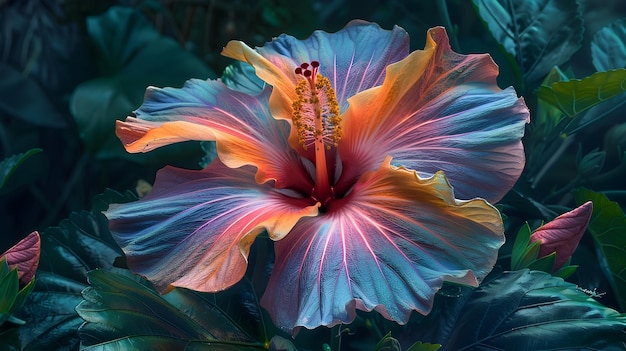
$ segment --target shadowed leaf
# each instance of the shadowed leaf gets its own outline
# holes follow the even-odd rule
[[[543,84],[537,91],[537,94],[540,98],[558,108],[564,113],[571,117],[578,115],[585,110],[611,98],[619,95],[626,90],[626,69],[616,69],[614,70],[594,73],[590,76],[580,79],[574,79],[567,81],[555,82],[548,86]]]
[[[587,189],[581,189],[575,193],[576,202],[581,203],[587,201],[593,201],[593,213],[590,220],[588,229],[594,238],[600,253],[600,258],[603,262],[600,266],[609,279],[617,297],[620,306],[622,310],[626,310],[626,217],[623,212],[618,203],[609,200],[604,194],[596,193]]]
[[[110,190],[96,197],[94,212],[83,211],[79,213],[72,213],[69,218],[62,221],[58,227],[51,227],[41,233],[41,253],[36,282],[23,307],[16,313],[17,317],[28,322],[18,328],[13,328],[0,336],[4,340],[16,345],[16,350],[77,350],[79,342],[76,332],[83,322],[74,309],[82,299],[80,292],[87,287],[87,272],[100,267],[108,269],[112,268],[114,260],[122,254],[109,233],[107,219],[96,209],[109,201],[126,202],[137,198],[129,194],[123,195]]]
[[[100,60],[103,76],[80,84],[75,90],[70,99],[70,109],[80,131],[81,136],[90,152],[102,158],[125,157],[137,162],[163,162],[164,152],[145,155],[131,155],[126,152],[115,135],[115,120],[123,119],[141,104],[147,86],[180,86],[188,79],[194,77],[206,79],[215,75],[202,61],[170,39],[160,35],[140,12],[126,7],[112,7],[102,15],[87,18],[87,31],[96,48]],[[176,150],[181,154],[190,154],[190,150],[195,150],[198,157],[202,154],[198,145],[179,146]]]
[[[626,326],[626,315],[604,306],[577,288],[577,286],[543,272],[523,270],[501,273],[472,292],[467,290],[460,297],[444,298],[435,302],[436,309],[420,323],[420,332],[414,334],[414,338],[442,344],[441,351],[496,350],[518,351],[527,350],[623,350],[626,340],[626,336],[623,331]]]
[[[525,82],[539,82],[556,65],[564,63],[579,49],[583,34],[583,22],[578,1],[562,0],[514,1],[504,0],[473,0],[475,8],[496,40],[508,54],[515,58]]]
[[[591,44],[591,48],[592,62],[597,71],[604,71],[626,67],[626,19],[621,19],[605,27],[598,31],[593,37]]]
[[[211,300],[211,294],[203,294],[185,289],[175,288],[165,295],[159,295],[148,282],[127,271],[109,272],[102,270],[95,270],[88,274],[91,286],[83,291],[83,301],[75,308],[79,314],[87,323],[81,326],[79,333],[86,350],[117,350],[132,347],[136,349],[154,350],[177,349],[210,350],[264,350],[263,344],[256,341],[237,325]]]
[[[11,156],[0,161],[0,189],[4,185],[11,174],[27,159],[31,156],[38,153],[42,151],[41,149],[31,149],[29,151]]]

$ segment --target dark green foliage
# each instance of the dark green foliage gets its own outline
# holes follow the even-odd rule
[[[578,349],[601,350],[622,350],[626,345],[626,335],[624,331],[626,316],[602,305],[572,284],[543,272],[521,270],[499,274],[474,291],[466,290],[460,298],[446,298],[438,296],[439,300],[435,304],[439,309],[422,320],[416,338],[442,344],[441,351],[448,350],[456,351],[497,349],[508,350],[563,350]]]
[[[599,265],[604,274],[608,277],[614,290],[618,302],[622,311],[626,311],[626,217],[619,205],[615,202],[609,200],[605,195],[591,191],[587,189],[582,189],[576,192],[576,201],[580,203],[587,201],[592,201],[594,208],[592,216],[589,225],[589,231],[593,236],[597,249],[600,253],[600,257],[601,261]]]
[[[82,294],[84,299],[75,309],[86,322],[79,330],[83,345],[89,350],[115,350],[133,348],[149,350],[171,350],[178,349],[207,350],[264,350],[263,344],[256,341],[236,324],[215,302],[210,294],[202,294],[185,289],[175,288],[164,295],[160,295],[150,287],[149,283],[126,271],[110,272],[99,269],[88,273],[90,287],[84,290]]]
[[[126,202],[136,199],[134,195],[128,193],[124,195],[109,190],[96,198],[93,212],[83,211],[71,214],[69,218],[61,222],[59,226],[50,228],[41,233],[41,256],[35,284],[23,307],[15,316],[27,322],[18,328],[14,328],[6,332],[2,337],[16,349],[33,350],[47,349],[62,350],[76,350],[79,342],[76,332],[83,321],[74,309],[82,300],[81,291],[87,287],[87,272],[100,267],[110,269],[117,257],[122,256],[121,250],[117,246],[109,233],[106,219],[99,211],[113,201]]]
[[[10,246],[14,236],[41,229],[41,260],[35,282],[16,290],[17,273],[0,264],[0,350],[78,350],[81,343],[85,350],[145,349],[232,350],[375,350],[384,351],[589,349],[620,350],[625,348],[626,317],[622,313],[626,307],[626,224],[623,209],[626,205],[626,121],[623,116],[626,99],[626,20],[626,9],[620,1],[544,0],[451,0],[432,2],[333,0],[295,2],[284,0],[217,1],[0,1],[0,221],[7,231],[4,246]],[[147,154],[127,154],[114,133],[116,120],[124,119],[141,105],[146,86],[181,86],[187,78],[213,78],[231,62],[219,56],[220,49],[232,38],[257,46],[284,32],[303,39],[314,29],[337,30],[354,17],[377,21],[386,29],[398,23],[410,33],[412,50],[423,47],[425,29],[443,24],[460,52],[489,52],[501,68],[500,87],[514,85],[532,111],[525,138],[526,169],[514,189],[497,204],[505,218],[507,241],[498,261],[507,272],[494,272],[478,288],[447,286],[438,294],[432,312],[424,318],[416,313],[406,326],[398,326],[373,313],[360,313],[353,324],[335,329],[300,330],[295,339],[274,329],[257,302],[271,267],[272,251],[254,244],[247,276],[238,284],[218,294],[205,294],[177,288],[162,296],[147,282],[123,269],[125,257],[109,233],[106,218],[101,214],[110,204],[137,200],[132,192],[101,191],[107,187],[130,189],[139,178],[151,182],[156,169],[168,164],[193,168],[208,164],[215,156],[215,144],[190,142],[166,147]],[[528,242],[532,230],[589,199],[594,203],[593,218],[571,264],[551,275],[533,270],[551,271],[554,255],[538,258],[539,245]],[[221,78],[232,87],[252,93],[264,87],[248,66],[229,65]],[[568,276],[571,284],[553,276]]]
[[[168,86],[180,87],[187,79],[194,78],[206,79],[215,77],[215,73],[196,57],[181,47],[172,39],[161,36],[153,27],[144,16],[137,11],[124,7],[112,7],[104,14],[86,19],[87,32],[97,52],[98,64],[103,76],[81,83],[70,97],[70,110],[75,120],[83,141],[90,152],[100,158],[129,158],[135,162],[161,161],[165,158],[173,159],[173,154],[178,155],[188,153],[201,154],[199,146],[194,144],[172,146],[169,154],[165,151],[141,155],[132,155],[125,152],[114,132],[116,120],[122,120],[142,103],[144,93],[147,86],[163,87]]]
[[[548,0],[526,1],[492,0],[474,0],[474,5],[481,18],[486,24],[494,38],[502,47],[516,62],[524,82],[534,84],[542,80],[553,66],[563,64],[579,49],[583,34],[583,21],[579,2],[571,0]]]
[[[540,98],[558,108],[567,116],[572,117],[604,101],[619,95],[626,90],[626,69],[616,69],[608,71],[598,72],[588,77],[579,80],[577,79],[566,81],[555,82],[548,86],[543,84],[536,93]]]
[[[0,161],[0,188],[2,188],[8,179],[24,161],[33,155],[38,153],[42,151],[41,149],[32,149],[26,152],[11,156]]]

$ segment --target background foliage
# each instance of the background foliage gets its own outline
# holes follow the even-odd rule
[[[521,350],[586,348],[620,350],[625,346],[626,262],[626,218],[623,211],[626,200],[626,18],[626,3],[619,0],[472,0],[403,1],[347,0],[0,0],[0,223],[3,227],[0,253],[36,229],[41,232],[41,259],[34,286],[22,308],[13,313],[26,324],[19,326],[8,322],[0,325],[0,344],[3,349],[79,349],[107,350],[133,343],[152,350],[159,345],[204,350],[432,350],[517,349]],[[181,86],[187,78],[217,78],[230,62],[218,54],[230,38],[258,46],[284,32],[303,39],[316,28],[334,32],[356,17],[376,22],[386,29],[399,24],[411,34],[411,49],[423,48],[426,29],[436,25],[446,25],[454,50],[464,53],[489,52],[500,67],[499,86],[513,85],[531,108],[531,121],[525,137],[526,168],[517,185],[498,205],[506,217],[507,243],[501,250],[498,269],[477,289],[446,285],[438,295],[434,311],[426,317],[416,316],[405,326],[397,326],[374,314],[360,314],[353,325],[301,332],[295,340],[273,328],[257,300],[268,270],[263,263],[272,253],[266,239],[259,238],[251,254],[251,268],[240,284],[221,294],[201,294],[178,288],[163,297],[155,293],[150,284],[126,272],[123,256],[108,232],[106,220],[100,213],[111,202],[134,201],[137,185],[153,181],[156,170],[168,164],[198,169],[208,146],[190,142],[139,155],[126,154],[114,134],[114,121],[125,117],[141,104],[146,85]],[[511,270],[511,257],[533,249],[513,247],[517,233],[525,233],[590,199],[595,207],[589,228],[570,263],[577,270],[565,281],[542,271],[536,257],[527,256],[530,269]],[[14,291],[13,274],[0,266],[0,291]],[[586,339],[576,333],[582,328],[588,332]],[[146,305],[129,304],[134,299]]]

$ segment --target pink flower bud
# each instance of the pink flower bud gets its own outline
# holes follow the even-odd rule
[[[553,269],[555,271],[562,267],[565,262],[570,259],[577,247],[580,240],[586,229],[592,214],[593,206],[591,201],[589,201],[574,209],[559,216],[550,222],[536,229],[531,236],[530,242],[540,241],[541,245],[538,256],[540,259],[556,251],[556,257]]]

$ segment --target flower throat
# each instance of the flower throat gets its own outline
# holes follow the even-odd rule
[[[313,61],[309,63],[303,63],[295,69],[295,73],[302,77],[296,86],[297,99],[292,103],[293,115],[293,124],[297,131],[299,143],[305,150],[314,146],[315,158],[316,178],[312,196],[323,205],[333,196],[333,190],[329,180],[329,169],[326,158],[326,150],[337,146],[342,134],[339,107],[335,92],[328,78],[318,74],[319,62]]]

